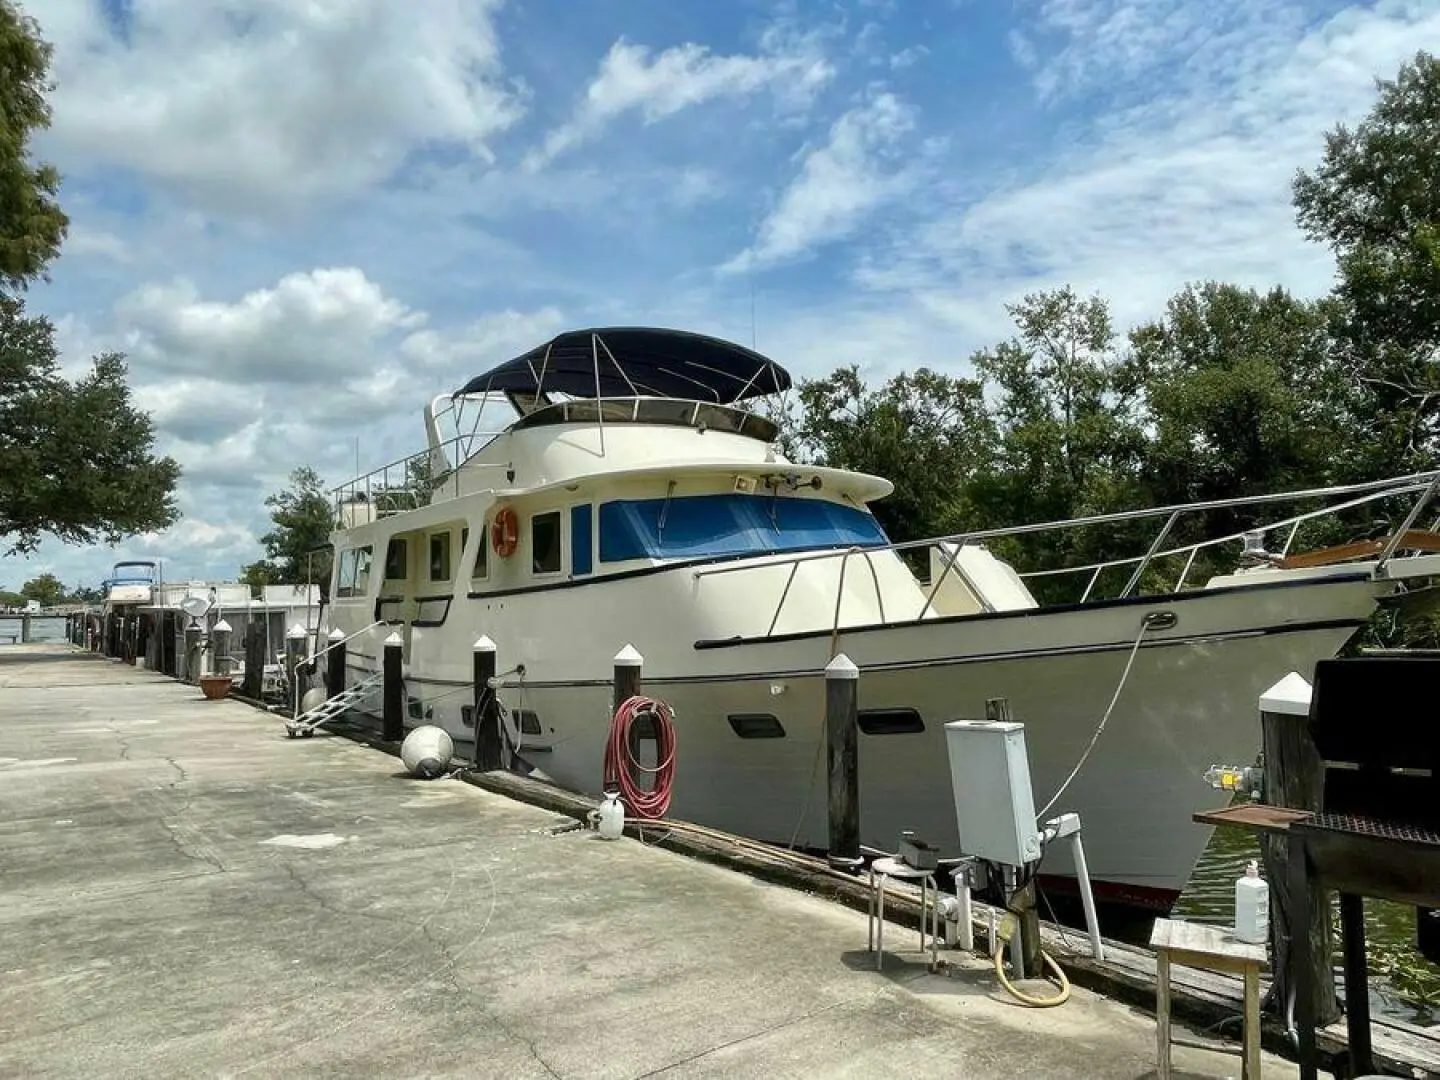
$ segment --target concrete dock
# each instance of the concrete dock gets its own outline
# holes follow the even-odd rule
[[[1028,1009],[1003,994],[985,962],[966,959],[942,974],[928,974],[912,930],[890,925],[883,972],[866,951],[866,918],[838,905],[632,841],[605,842],[561,817],[449,780],[408,780],[395,758],[338,736],[288,740],[278,719],[233,701],[205,702],[196,687],[59,646],[0,646],[0,1077],[324,1076],[645,1077],[1153,1077],[1156,1048],[1154,1018],[1079,989],[1058,1009]],[[1238,1076],[1238,1058],[1176,1046],[1177,1078]],[[1266,1056],[1265,1078],[1296,1076],[1293,1065]]]

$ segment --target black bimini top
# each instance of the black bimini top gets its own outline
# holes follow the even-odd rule
[[[575,398],[648,397],[709,401],[724,405],[790,388],[792,379],[783,368],[753,350],[716,338],[678,330],[635,327],[571,330],[470,380],[455,396],[495,393],[542,399],[555,392]]]

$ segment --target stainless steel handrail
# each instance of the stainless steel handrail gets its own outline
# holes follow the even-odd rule
[[[377,620],[341,639],[329,642],[324,648],[315,652],[307,660],[303,661],[307,663],[316,661],[333,649],[379,626],[389,625],[383,620]]]
[[[1088,526],[1118,523],[1168,515],[1252,505],[1264,505],[1373,491],[1375,499],[1422,490],[1440,477],[1438,470],[1365,483],[1173,505],[1069,519],[969,531],[921,540],[864,545],[869,552],[914,550],[942,543],[965,543]],[[807,552],[765,564],[771,566],[843,557],[846,548],[819,552]],[[697,578],[752,570],[752,566],[742,563],[702,568],[692,571]],[[1034,574],[1070,572],[1095,568],[1091,566],[1042,571]],[[1322,517],[1345,508],[1344,504],[1311,514]],[[1188,551],[1193,545],[1186,545],[1169,552],[1157,553],[1156,557]],[[1115,563],[1127,565],[1145,557],[1137,556]],[[1238,539],[1241,534],[1235,534],[1225,540]],[[1351,505],[1374,500],[1366,498]]]

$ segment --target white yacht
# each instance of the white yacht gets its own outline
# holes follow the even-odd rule
[[[776,426],[743,403],[788,389],[790,377],[771,360],[735,344],[672,329],[618,328],[567,332],[429,404],[425,469],[392,464],[339,488],[329,626],[348,634],[349,683],[376,672],[383,638],[401,634],[410,722],[441,724],[458,738],[471,740],[472,643],[485,634],[497,645],[507,763],[583,793],[599,793],[610,722],[612,659],[627,644],[642,653],[644,689],[674,707],[678,746],[670,815],[767,841],[822,850],[827,839],[822,670],[841,651],[860,667],[860,820],[864,844],[893,850],[901,830],[913,829],[952,856],[958,843],[943,723],[983,715],[986,699],[1005,698],[1026,728],[1034,788],[1042,805],[1074,774],[1051,813],[1079,811],[1098,895],[1166,908],[1186,882],[1210,834],[1190,816],[1218,799],[1201,777],[1212,763],[1249,764],[1259,748],[1258,696],[1276,680],[1334,654],[1403,582],[1440,572],[1436,535],[1413,528],[1440,476],[1250,500],[1294,512],[1249,533],[1167,548],[1171,528],[1188,514],[1242,501],[972,533],[914,544],[892,544],[868,508],[893,490],[883,477],[787,461],[776,446]],[[1022,576],[985,547],[1007,533],[1155,518],[1150,549],[1103,567],[1046,567]],[[1316,553],[1290,554],[1303,523],[1326,512],[1370,504],[1394,506],[1403,523],[1387,537]],[[1079,603],[1038,605],[1027,581],[1076,572]],[[1236,572],[1190,582],[1197,551],[1231,551]],[[513,411],[502,431],[484,433],[475,409],[491,403]],[[1095,595],[1103,571],[1122,567],[1131,580],[1117,596]],[[1170,580],[1161,594],[1138,589],[1164,568]],[[1062,852],[1045,873],[1070,874]],[[462,434],[442,439],[442,420]]]

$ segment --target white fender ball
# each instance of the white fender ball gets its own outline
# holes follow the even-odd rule
[[[445,773],[453,754],[453,740],[443,728],[433,725],[424,725],[414,729],[405,737],[401,749],[401,759],[407,771],[420,778],[433,779]]]

